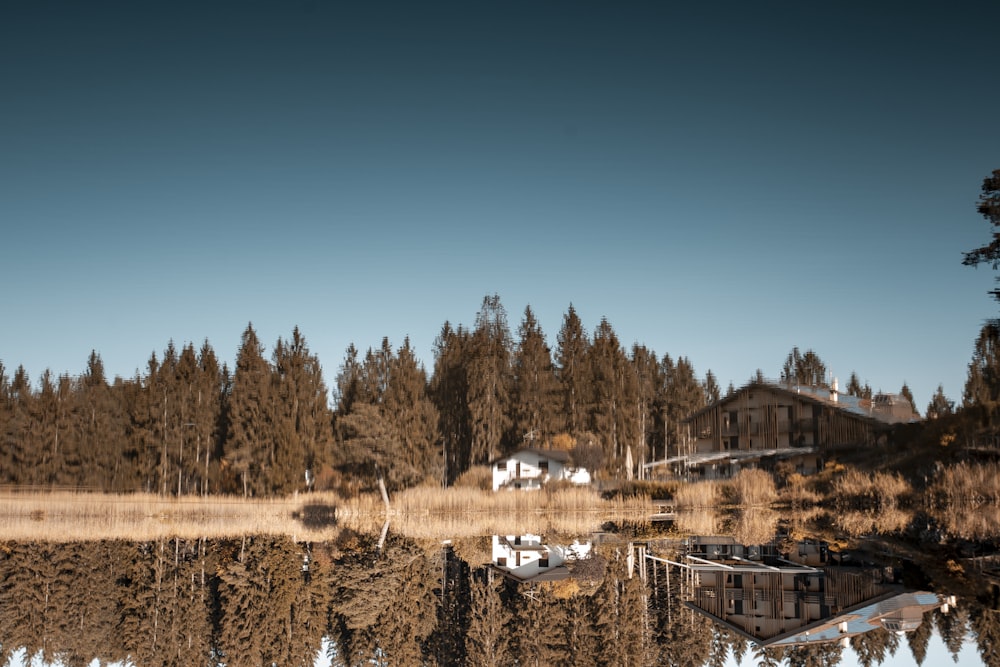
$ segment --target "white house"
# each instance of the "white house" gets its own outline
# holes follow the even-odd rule
[[[492,560],[494,566],[508,576],[520,582],[533,581],[554,581],[570,576],[565,562],[589,557],[592,543],[575,541],[572,545],[548,545],[541,543],[541,536],[530,534],[517,536],[508,536],[494,535],[492,539]]]
[[[545,483],[549,481],[569,480],[573,484],[585,485],[590,483],[591,479],[590,473],[584,468],[573,467],[568,453],[560,450],[545,450],[525,448],[492,462],[493,486],[494,491],[504,488],[511,489],[539,489]]]

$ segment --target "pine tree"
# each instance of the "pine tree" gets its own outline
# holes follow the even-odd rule
[[[119,405],[112,394],[105,377],[103,362],[96,351],[92,351],[88,361],[87,369],[81,377],[75,392],[77,440],[73,459],[69,467],[74,474],[77,483],[96,488],[103,488],[115,492],[125,491],[123,480],[122,455],[124,448],[124,424]]]
[[[705,404],[708,405],[713,404],[719,400],[721,391],[715,376],[711,370],[707,370],[703,386],[705,397]]]
[[[443,447],[446,484],[450,484],[470,466],[471,423],[468,398],[468,350],[470,346],[470,336],[460,325],[456,330],[447,321],[435,341],[435,366],[429,394],[439,414],[439,431]]]
[[[389,362],[389,380],[382,403],[383,414],[389,421],[399,449],[392,453],[395,465],[403,466],[412,472],[405,483],[409,485],[428,479],[441,481],[443,472],[443,459],[438,431],[438,412],[428,395],[428,384],[425,369],[418,363],[408,337]]]
[[[862,385],[856,373],[852,371],[846,390],[848,395],[864,399],[871,399],[873,393],[870,386],[868,384]]]
[[[570,304],[557,337],[556,366],[558,378],[563,399],[563,410],[565,417],[565,430],[571,434],[577,435],[588,428],[587,406],[591,383],[588,366],[586,362],[589,341],[574,307]]]
[[[513,356],[512,424],[511,443],[530,443],[543,442],[555,434],[561,425],[556,418],[560,407],[557,403],[557,383],[550,350],[545,340],[544,334],[529,305],[518,330],[519,342]]]
[[[642,345],[634,344],[632,350],[630,365],[635,376],[636,402],[633,413],[637,421],[634,429],[636,462],[651,460],[657,431],[657,392],[662,383],[660,368],[656,354]]]
[[[275,456],[271,484],[274,491],[285,494],[299,490],[307,490],[313,473],[325,459],[332,440],[332,416],[328,404],[328,392],[322,377],[322,371],[318,358],[311,353],[299,329],[294,327],[290,341],[277,340],[273,356],[272,394],[276,409],[274,430],[275,444]]]
[[[983,182],[981,194],[977,206],[977,210],[992,226],[992,242],[964,254],[963,264],[969,266],[977,266],[981,263],[988,263],[995,271],[1000,265],[1000,170],[994,170],[991,176],[986,177]],[[1000,302],[1000,289],[990,291],[989,293]]]
[[[943,385],[939,384],[937,390],[933,396],[926,409],[926,418],[929,420],[940,418],[953,414],[954,410],[954,402],[946,397],[943,391]]]
[[[32,439],[34,408],[34,397],[28,376],[23,366],[17,366],[12,383],[8,384],[2,364],[0,364],[0,481],[5,483],[20,484],[31,483],[29,479],[34,462],[32,452],[34,445]]]
[[[242,336],[241,346],[237,356],[232,389],[228,404],[228,418],[229,430],[224,449],[224,464],[230,468],[237,488],[244,496],[267,494],[270,468],[274,461],[273,423],[274,419],[271,391],[271,369],[263,354],[264,350],[252,325],[248,325]]]
[[[798,347],[794,347],[787,357],[782,368],[781,381],[787,383],[795,383],[807,386],[826,387],[826,366],[815,352],[808,349],[804,354],[800,352]]]
[[[1000,323],[988,322],[981,329],[975,344],[973,356],[968,368],[968,373],[963,398],[963,408],[978,408],[987,416],[994,412],[1000,399]]]
[[[918,414],[918,412],[913,395],[907,383],[904,381],[900,391],[900,396],[908,401],[914,412]]]
[[[636,416],[637,394],[636,377],[631,371],[628,360],[611,326],[603,317],[594,334],[587,356],[591,385],[589,410],[590,414],[590,426],[604,445],[609,467],[619,468],[626,463],[626,446],[636,441],[633,431],[637,422]],[[625,471],[630,478],[632,470]]]
[[[512,344],[505,311],[496,294],[484,298],[471,339],[471,358],[467,374],[468,404],[471,424],[471,464],[481,464],[490,461],[504,450],[503,436],[507,433],[512,373]]]
[[[664,381],[659,402],[663,413],[666,450],[676,452],[681,440],[682,420],[705,405],[705,392],[696,378],[693,366],[686,357],[679,357],[675,365],[671,363],[668,354],[663,360],[664,374]]]

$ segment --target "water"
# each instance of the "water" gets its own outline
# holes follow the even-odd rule
[[[947,537],[927,518],[911,519],[906,530],[853,534],[823,515],[797,519],[714,514],[680,517],[673,526],[638,523],[587,535],[523,533],[456,540],[404,538],[390,530],[380,548],[381,535],[339,529],[329,541],[305,543],[283,536],[248,536],[236,539],[197,539],[0,542],[0,645],[9,664],[262,665],[649,665],[877,665],[998,664],[1000,613],[991,539]],[[686,528],[692,525],[713,528],[699,535]]]

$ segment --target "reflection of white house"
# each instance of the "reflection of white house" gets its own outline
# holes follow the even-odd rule
[[[585,558],[590,555],[591,542],[581,543],[577,541],[568,546],[543,544],[539,535],[526,534],[518,536],[502,536],[494,535],[492,539],[492,564],[506,575],[520,582],[533,581],[555,581],[570,576],[565,562]]]
[[[501,488],[516,489],[537,489],[549,481],[567,480],[575,484],[589,484],[591,480],[590,473],[584,468],[572,467],[568,452],[558,450],[545,450],[526,448],[518,451],[506,457],[493,461],[491,465],[493,472],[493,491]]]

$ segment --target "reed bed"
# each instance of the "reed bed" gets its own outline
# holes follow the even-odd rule
[[[723,483],[716,480],[707,480],[682,485],[677,489],[674,499],[679,508],[711,508],[720,506],[723,495]]]
[[[675,526],[680,533],[694,535],[715,535],[720,534],[720,516],[717,510],[705,507],[695,509],[678,511],[676,515]]]
[[[965,502],[959,502],[942,507],[929,509],[929,513],[945,533],[950,536],[968,540],[993,539],[1000,533],[1000,505]]]
[[[872,509],[842,511],[831,517],[835,526],[851,537],[858,537],[873,534],[889,534],[901,532],[907,528],[913,520],[914,514],[910,511],[894,507],[883,507],[876,511]]]
[[[388,518],[393,532],[415,538],[447,539],[494,534],[519,534],[525,532],[578,534],[596,531],[604,522],[622,519],[648,518],[654,510],[646,497],[602,499],[596,491],[585,488],[563,488],[533,492],[496,493],[469,488],[453,489],[415,488],[396,494],[388,511],[378,495],[362,495],[345,499],[330,493],[263,499],[248,499],[240,497],[167,497],[150,494],[121,495],[69,492],[0,494],[0,539],[66,541],[106,539],[223,538],[250,534],[287,535],[294,539],[320,541],[334,538],[341,526],[365,533],[378,533]]]
[[[930,495],[939,502],[956,503],[968,502],[1000,504],[1000,463],[960,463],[955,465],[941,468],[930,485]]]
[[[646,497],[617,497],[605,499],[595,490],[583,487],[562,487],[534,492],[495,492],[465,487],[442,489],[416,487],[395,495],[388,515],[392,531],[416,539],[435,537],[453,539],[473,537],[478,535],[535,533],[542,534],[579,535],[596,531],[606,522],[624,519],[649,518],[654,508]]]
[[[751,507],[737,512],[733,516],[729,533],[741,544],[752,545],[765,544],[775,539],[778,531],[779,514],[770,508],[758,507]]]
[[[854,468],[849,468],[835,478],[832,483],[832,494],[837,504],[841,506],[859,505],[886,509],[893,508],[910,497],[913,492],[911,485],[899,473],[875,472],[870,474]]]
[[[329,538],[335,529],[328,525],[311,527],[294,517],[302,512],[307,497],[310,503],[333,502],[333,497],[308,496],[271,499],[249,499],[233,497],[166,497],[149,494],[120,495],[61,491],[50,493],[9,493],[0,495],[0,539],[40,540],[61,542],[106,539],[144,540],[171,537],[194,539],[204,537],[226,538],[249,534],[288,535],[296,539],[320,540]]]
[[[520,512],[649,512],[654,508],[647,498],[639,496],[604,498],[595,490],[587,487],[561,487],[528,492],[514,491],[493,492],[470,488],[455,488],[443,489],[424,487],[416,487],[398,493],[392,500],[391,514],[463,513]]]
[[[764,470],[756,469],[743,469],[729,482],[729,491],[735,504],[746,507],[769,506],[777,500],[778,496],[773,476]]]

